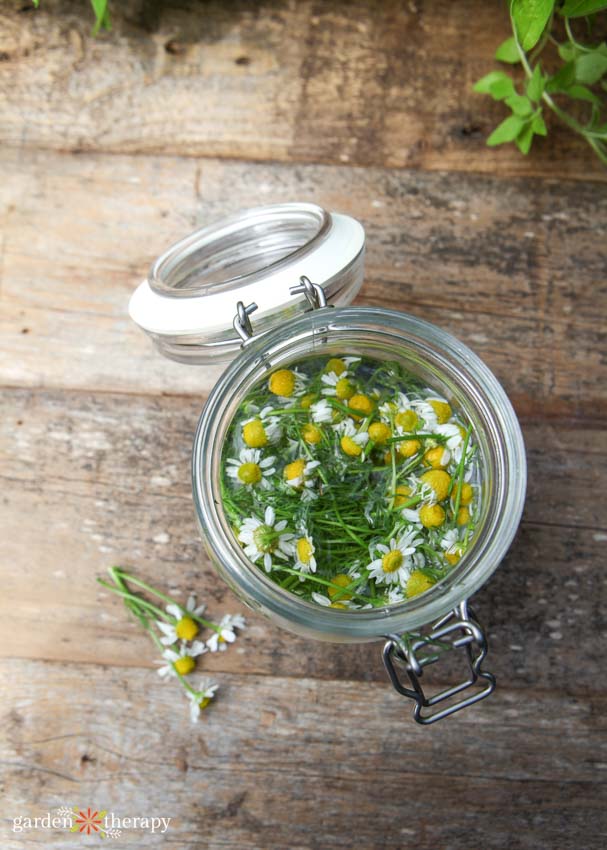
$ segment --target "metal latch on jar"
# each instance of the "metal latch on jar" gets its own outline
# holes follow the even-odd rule
[[[418,723],[426,725],[442,719],[487,697],[493,692],[496,683],[495,676],[482,670],[481,665],[487,653],[487,641],[482,629],[468,610],[467,601],[463,601],[459,606],[435,624],[429,634],[405,636],[389,635],[383,650],[383,660],[393,686],[399,693],[415,701],[414,718]],[[450,651],[463,648],[469,672],[465,680],[432,696],[426,696],[421,683],[424,668],[435,663],[445,651]],[[482,678],[487,684],[480,690],[433,713],[423,713],[423,710],[446,702],[458,694],[474,686]],[[405,686],[400,679],[396,664],[404,668],[412,687]]]
[[[313,310],[328,307],[324,289],[319,284],[313,283],[305,276],[300,276],[300,283],[289,288],[290,295],[306,294],[305,295]],[[244,343],[251,339],[254,334],[251,322],[250,317],[258,308],[257,303],[252,303],[245,307],[243,301],[237,302],[237,311],[233,321],[233,326],[235,330]]]

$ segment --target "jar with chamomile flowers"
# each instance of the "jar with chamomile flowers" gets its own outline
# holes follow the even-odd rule
[[[246,604],[290,631],[321,640],[337,642],[383,641],[383,662],[396,690],[414,702],[414,717],[419,723],[430,724],[488,696],[496,686],[493,675],[482,668],[488,644],[467,600],[497,569],[515,535],[523,508],[526,479],[525,451],[518,420],[499,382],[483,362],[461,342],[438,327],[405,313],[370,307],[349,307],[363,280],[364,230],[357,220],[306,203],[256,207],[199,230],[162,253],[130,300],[130,314],[166,357],[192,364],[229,363],[202,410],[193,447],[193,499],[205,546],[217,572]],[[466,663],[465,679],[431,696],[422,687],[423,670],[446,654],[461,653]]]

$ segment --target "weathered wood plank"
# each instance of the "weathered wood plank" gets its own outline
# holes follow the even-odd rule
[[[505,114],[503,107],[471,91],[474,82],[494,67],[493,56],[497,45],[510,33],[504,5],[475,0],[404,4],[394,0],[377,5],[370,0],[318,2],[210,3],[150,4],[137,0],[116,4],[112,11],[113,31],[94,40],[90,35],[91,21],[79,1],[47,0],[38,11],[2,0],[0,84],[4,95],[0,108],[0,141],[8,145],[122,153],[156,153],[284,161],[340,163],[510,174],[553,176],[557,163],[559,177],[605,180],[605,172],[585,142],[554,121],[547,139],[537,141],[530,156],[523,158],[513,146],[490,151],[484,140]]]
[[[604,317],[607,308],[607,288],[604,281],[607,200],[592,183],[572,186],[514,180],[316,166],[288,167],[157,158],[138,158],[3,152],[1,157],[7,177],[0,188],[0,201],[5,210],[0,325],[0,381],[11,385],[56,386],[156,393],[198,393],[209,390],[220,372],[164,362],[126,316],[129,295],[156,255],[179,236],[230,211],[259,203],[307,198],[360,217],[368,232],[367,279],[358,302],[407,310],[447,328],[469,344],[497,372],[521,413],[599,415],[605,410]]]
[[[174,818],[164,839],[171,845],[200,835],[196,847],[299,848],[353,847],[379,848],[404,846],[470,848],[472,835],[482,836],[478,846],[526,850],[540,846],[600,848],[605,800],[604,699],[566,700],[530,689],[525,699],[505,688],[495,698],[431,729],[421,729],[404,716],[399,697],[379,685],[249,676],[222,675],[219,696],[194,729],[184,717],[185,701],[174,684],[161,683],[147,671],[31,662],[25,671],[17,660],[1,664],[0,680],[11,693],[12,710],[3,714],[1,755],[7,781],[4,814],[40,815],[59,804],[104,807],[122,817],[143,813]],[[131,840],[154,846],[162,839],[137,832],[125,835],[127,847]],[[56,832],[51,847],[63,847],[61,833]]]
[[[199,539],[190,493],[189,464],[191,441],[199,411],[197,400],[8,390],[3,393],[3,418],[0,437],[3,512],[0,519],[5,577],[0,602],[0,654],[132,665],[152,665],[156,654],[137,624],[130,622],[119,601],[99,591],[93,580],[112,563],[121,562],[146,575],[151,582],[183,594],[195,588],[215,615],[238,609],[238,602],[211,569]],[[524,426],[530,465],[529,495],[523,528],[504,565],[474,599],[493,641],[492,666],[506,683],[553,688],[556,680],[567,692],[602,692],[601,657],[597,647],[604,596],[602,557],[607,531],[601,510],[606,447],[602,429],[529,422]],[[303,674],[330,678],[385,679],[377,645],[346,647],[318,644],[284,634],[257,616],[249,615],[251,626],[232,652],[217,655],[207,661],[209,668],[293,676]]]

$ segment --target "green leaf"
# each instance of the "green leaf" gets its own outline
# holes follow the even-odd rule
[[[511,12],[519,42],[525,51],[531,50],[538,42],[544,30],[554,8],[555,0],[512,0],[511,7]]]
[[[513,64],[519,63],[521,61],[518,49],[514,37],[510,37],[503,42],[497,49],[495,53],[495,59],[506,63]]]
[[[531,115],[533,111],[531,103],[527,97],[516,94],[505,99],[505,102],[510,108],[514,114],[523,117]]]
[[[515,115],[511,115],[504,120],[491,134],[487,140],[487,146],[493,146],[514,141],[524,126],[523,120],[519,117]]]
[[[575,77],[578,82],[592,85],[600,80],[607,70],[607,56],[600,50],[595,50],[577,58],[575,62]]]
[[[101,28],[108,30],[111,29],[108,7],[108,0],[90,0],[92,6],[95,13],[96,19],[93,29],[93,35],[96,36]]]
[[[37,8],[39,7],[39,0],[32,0],[34,7]]]
[[[537,114],[534,118],[531,125],[534,133],[538,135],[545,136],[547,135],[547,129],[543,118],[541,114]]]
[[[493,84],[502,81],[508,81],[512,82],[511,78],[503,71],[492,71],[476,82],[473,88],[474,91],[480,93],[490,94]]]
[[[497,81],[492,84],[489,92],[494,100],[503,100],[510,96],[516,96],[516,92],[513,81],[508,76],[506,79]]]
[[[607,2],[604,0],[566,0],[559,11],[562,16],[572,18],[586,16],[597,12],[603,9],[607,8]]]
[[[575,81],[575,62],[568,62],[560,68],[557,73],[546,81],[545,90],[550,93],[564,91]]]
[[[568,87],[565,93],[571,98],[588,102],[600,107],[602,106],[602,100],[589,89],[582,85],[573,85]]]
[[[532,76],[526,86],[526,95],[532,100],[537,102],[541,99],[545,85],[545,79],[542,73],[539,63],[535,67]]]
[[[561,59],[566,62],[569,62],[573,60],[577,57],[578,53],[577,47],[570,42],[566,42],[559,45],[558,48],[558,52]]]
[[[525,155],[527,155],[530,149],[534,133],[531,123],[527,123],[516,137],[515,142],[520,151]]]

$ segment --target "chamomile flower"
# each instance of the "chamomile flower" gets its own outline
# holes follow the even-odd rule
[[[271,572],[273,558],[280,558],[284,560],[293,555],[293,533],[283,532],[287,525],[287,520],[276,521],[274,509],[269,505],[266,509],[263,521],[255,517],[248,517],[244,519],[240,527],[238,538],[245,546],[244,552],[253,563],[262,560],[266,572]]]
[[[180,640],[191,640],[199,633],[199,627],[194,618],[201,616],[205,609],[205,605],[196,606],[196,597],[192,594],[188,598],[185,610],[176,604],[172,603],[166,606],[166,611],[177,621],[173,624],[162,621],[156,621],[157,626],[164,635],[159,639],[163,645],[170,646]]]
[[[459,542],[459,535],[456,528],[449,528],[444,534],[440,542],[440,547],[446,551],[444,552],[455,552],[456,547]]]
[[[355,386],[350,379],[348,371],[346,369],[338,374],[332,371],[321,376],[321,381],[323,385],[321,393],[326,396],[332,396],[342,400],[348,400],[355,394],[356,390]]]
[[[156,671],[163,678],[180,675],[184,676],[191,672],[195,667],[195,658],[203,654],[208,651],[204,643],[200,641],[194,641],[188,646],[182,643],[178,652],[171,649],[167,649],[162,653],[162,657],[166,663]]]
[[[242,423],[242,435],[244,443],[251,448],[262,448],[269,444],[274,445],[279,442],[282,436],[282,428],[279,418],[271,415],[273,411],[272,406],[266,406],[255,416],[245,420]]]
[[[206,645],[211,652],[221,651],[225,651],[228,643],[233,643],[236,639],[235,628],[244,629],[246,624],[241,614],[235,615],[225,615],[219,623],[218,630],[207,640]]]
[[[285,466],[283,473],[283,477],[287,485],[293,489],[310,488],[314,486],[314,481],[312,476],[315,469],[320,466],[320,461],[307,461],[303,458],[298,458]]]
[[[405,598],[403,589],[399,586],[393,586],[388,591],[387,600],[388,604],[398,604],[404,601]]]
[[[451,566],[455,566],[461,558],[464,553],[464,547],[463,543],[459,538],[458,531],[455,529],[449,529],[440,541],[440,545],[444,552],[444,556],[446,560]]]
[[[325,399],[321,399],[320,401],[316,402],[310,406],[310,414],[313,422],[317,424],[330,423],[333,421],[335,411]]]
[[[418,399],[411,402],[411,408],[417,415],[419,419],[423,420],[423,425],[424,429],[433,431],[438,425],[438,419],[435,411],[431,404],[426,399]]]
[[[312,539],[304,527],[302,535],[295,542],[295,568],[303,573],[316,573],[317,563],[315,557],[315,547]]]
[[[447,423],[443,424],[439,424],[434,428],[435,432],[446,438],[446,444],[447,448],[451,453],[454,461],[457,465],[461,459],[464,439],[462,435],[462,431],[461,427],[453,423]]]
[[[198,690],[194,692],[186,691],[186,695],[190,701],[190,716],[193,723],[198,721],[202,710],[206,708],[214,697],[218,688],[217,684],[206,679],[201,682]]]
[[[349,599],[342,599],[333,601],[328,595],[315,592],[311,592],[311,599],[317,604],[323,607],[329,607],[335,609],[355,609],[359,607]]]
[[[351,419],[347,418],[335,427],[336,432],[341,435],[340,440],[340,445],[343,452],[352,457],[357,457],[361,455],[363,450],[369,439],[369,434],[365,431],[359,432]]]
[[[295,369],[281,369],[273,372],[268,381],[268,388],[270,392],[281,400],[289,402],[294,397],[298,397],[305,392],[306,377]]]
[[[235,481],[238,486],[253,487],[257,485],[264,489],[271,489],[271,484],[267,479],[277,471],[273,465],[275,461],[275,456],[263,458],[260,449],[244,448],[240,451],[239,459],[227,458],[226,474]]]
[[[415,553],[418,545],[422,542],[418,535],[417,528],[408,531],[397,540],[392,537],[389,547],[384,544],[377,544],[375,549],[380,555],[368,565],[369,576],[379,583],[395,584],[405,585],[412,567],[412,557]]]

